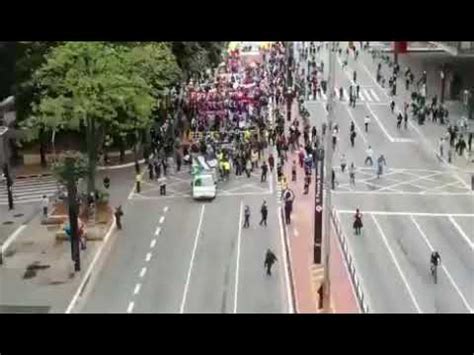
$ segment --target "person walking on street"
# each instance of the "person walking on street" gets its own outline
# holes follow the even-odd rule
[[[351,134],[354,130],[355,132],[355,125],[354,121],[351,121],[350,128],[350,129]]]
[[[149,180],[152,181],[154,180],[154,169],[153,165],[150,160],[150,162],[148,164]]]
[[[165,196],[166,194],[166,176],[164,175],[158,179],[160,190],[160,194],[161,196]]]
[[[373,164],[373,150],[369,144],[368,150],[367,148],[366,153],[366,158],[364,162],[364,165],[367,165],[367,162],[371,161],[370,162],[370,166],[374,165]]]
[[[397,116],[397,129],[401,129],[401,124],[403,120],[403,117],[400,111]]]
[[[243,228],[249,228],[250,211],[250,209],[248,205],[246,205],[244,211],[244,223]]]
[[[356,88],[356,96],[358,100],[360,97],[360,87],[359,83],[357,83]]]
[[[124,213],[123,214],[122,207],[120,206],[118,206],[115,210],[114,214],[117,228],[120,230],[122,229],[121,219]]]
[[[48,216],[48,212],[49,200],[46,195],[43,195],[42,198],[41,202],[43,214],[43,217],[45,220]]]
[[[354,216],[354,220],[353,227],[356,235],[360,235],[361,231],[362,226],[363,228],[362,219],[362,215],[360,212],[359,208],[357,208]]]
[[[340,161],[341,171],[343,174],[345,171],[345,169],[347,165],[347,161],[345,155],[346,154],[342,154]]]
[[[357,82],[357,73],[355,69],[353,72],[353,81],[356,82]]]
[[[471,152],[472,144],[473,134],[474,133],[470,132],[468,138],[468,148],[469,152]]]
[[[386,161],[383,155],[384,154],[381,154],[377,161],[378,165],[377,170],[377,178],[381,178],[380,177],[383,173],[383,168],[384,164],[386,167]]]
[[[336,148],[337,140],[337,130],[336,127],[333,131],[332,136],[332,140],[333,150],[337,149]]]
[[[180,152],[178,151],[176,154],[176,168],[177,170],[175,171],[179,172],[181,170],[182,162],[182,157]]]
[[[140,193],[141,191],[141,181],[142,177],[140,173],[137,173],[136,176],[136,193]]]
[[[263,224],[264,224],[266,228],[267,225],[267,221],[268,211],[267,205],[265,200],[264,200],[260,210],[261,214],[261,220],[259,224],[260,226]]]
[[[351,131],[350,136],[351,146],[354,147],[355,141],[356,133],[355,131]]]
[[[331,178],[331,187],[333,191],[335,189],[336,179],[335,171],[336,170],[332,169]]]
[[[277,258],[273,252],[269,249],[267,249],[267,250],[264,261],[264,266],[266,269],[266,274],[269,276],[271,276],[271,269],[273,265],[277,260]]]
[[[293,162],[292,169],[292,181],[297,181],[297,167],[295,159]]]
[[[270,168],[270,171],[273,172],[275,162],[274,157],[272,153],[270,153],[268,159],[268,164]]]
[[[367,134],[368,132],[368,126],[370,122],[370,116],[368,115],[366,115],[364,119],[365,131]]]
[[[268,169],[268,166],[266,162],[264,160],[261,166],[261,182],[266,182],[266,178]]]
[[[353,186],[355,186],[355,167],[353,162],[352,162],[349,168],[350,185]]]
[[[403,119],[404,117],[404,127],[405,131],[407,129],[408,121],[408,113],[409,112],[405,111],[404,115]]]
[[[390,104],[390,108],[392,113],[394,113],[395,103],[393,99]]]

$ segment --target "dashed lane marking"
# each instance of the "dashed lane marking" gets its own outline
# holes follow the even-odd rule
[[[156,244],[156,239],[153,239],[150,244],[150,248],[154,248]]]
[[[149,262],[150,261],[152,257],[152,253],[148,252],[150,253],[147,253],[146,258],[146,262]]]
[[[161,225],[164,221],[165,217],[163,216],[161,216],[159,222]]]
[[[143,267],[140,272],[140,278],[143,278],[145,275],[147,271],[147,268],[145,267]]]
[[[134,302],[132,301],[131,301],[128,306],[127,311],[127,313],[132,313],[133,311],[134,306]]]
[[[134,293],[134,295],[137,295],[139,293],[141,286],[140,282],[139,284],[138,282],[135,286]]]

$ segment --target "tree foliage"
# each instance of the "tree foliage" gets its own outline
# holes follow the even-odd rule
[[[88,167],[89,165],[87,159],[83,154],[77,152],[69,151],[64,153],[59,161],[53,164],[53,168],[52,170],[54,175],[59,181],[65,185],[70,181],[70,177],[77,184],[78,180],[88,175]],[[67,161],[69,159],[73,162],[69,167]]]

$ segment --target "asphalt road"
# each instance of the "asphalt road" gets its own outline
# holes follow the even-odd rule
[[[363,61],[369,61],[369,56],[360,55],[357,62],[349,58],[349,68],[343,71],[340,59],[336,65],[336,88],[342,86],[347,94],[354,68],[362,91],[369,92],[371,99],[364,94],[365,101],[359,100],[355,108],[348,107],[347,95],[343,101],[337,100],[335,114],[340,130],[333,164],[338,182],[333,195],[333,202],[338,214],[365,293],[372,312],[393,313],[434,313],[471,312],[474,304],[474,251],[473,247],[474,215],[474,200],[468,181],[438,161],[421,130],[413,129],[414,121],[406,129],[397,130],[395,115],[390,112],[388,95],[375,83]],[[365,154],[368,145],[372,145],[375,160],[382,153],[387,161],[383,176],[377,179],[374,167],[364,166]],[[324,97],[307,102],[313,123],[319,128],[326,116]],[[442,259],[442,265],[438,272],[438,284],[434,284],[429,271],[429,258],[432,249],[438,250]],[[340,170],[340,157],[344,152],[349,166],[352,161],[356,166],[356,186],[350,187],[347,169],[343,175]],[[356,208],[360,208],[363,215],[364,228],[361,236],[355,236],[352,228],[353,216]],[[355,122],[357,135],[354,148],[349,145],[350,120]],[[370,121],[368,132],[364,132],[364,118],[368,114]],[[327,52],[323,49],[323,58],[327,58]]]
[[[141,194],[130,193],[123,220],[123,227],[85,306],[82,311],[94,313],[285,313],[289,311],[289,302],[277,201],[274,193],[275,189],[267,183],[260,183],[256,176],[235,179],[234,175],[230,182],[221,184],[217,198],[211,202],[195,202],[190,196],[190,178],[186,171],[173,172],[168,182],[168,193],[166,197],[158,196],[156,183],[145,181]],[[278,259],[271,277],[266,276],[263,264],[266,248],[272,248]],[[264,198],[269,206],[268,227],[259,226],[260,207]],[[251,209],[250,229],[239,228],[243,221],[243,207],[247,203]]]

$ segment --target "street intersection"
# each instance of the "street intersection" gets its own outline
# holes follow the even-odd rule
[[[342,100],[336,95],[335,115],[339,130],[333,165],[336,175],[336,185],[333,191],[333,203],[344,233],[371,312],[447,313],[456,312],[472,312],[474,301],[474,251],[473,247],[474,211],[473,195],[469,181],[470,175],[448,166],[438,159],[422,128],[410,119],[407,129],[396,127],[396,115],[391,112],[389,105],[391,98],[383,88],[376,83],[366,64],[372,60],[369,54],[361,53],[356,61],[351,55],[344,71],[340,59],[336,65],[336,87],[348,88],[351,83],[353,70],[357,70],[357,81],[364,90],[374,91],[376,96],[382,99],[379,103],[360,99],[354,108],[348,106],[348,95]],[[326,118],[325,102],[317,98],[306,102],[313,123],[320,127]],[[364,164],[368,145],[374,149],[374,161],[383,153],[387,162],[383,175],[377,179],[376,168]],[[429,269],[429,258],[432,250],[438,250],[442,259],[438,284],[433,284]],[[342,153],[346,156],[348,166],[353,162],[356,166],[355,185],[351,186],[348,172],[341,173],[340,160]],[[355,236],[352,227],[353,217],[357,207],[362,212],[364,225],[362,235]],[[349,137],[351,120],[355,123],[356,133],[355,146],[351,147]],[[327,63],[328,50],[322,48],[321,55]],[[367,115],[371,121],[365,133],[364,119]],[[398,98],[396,112],[403,99]]]

